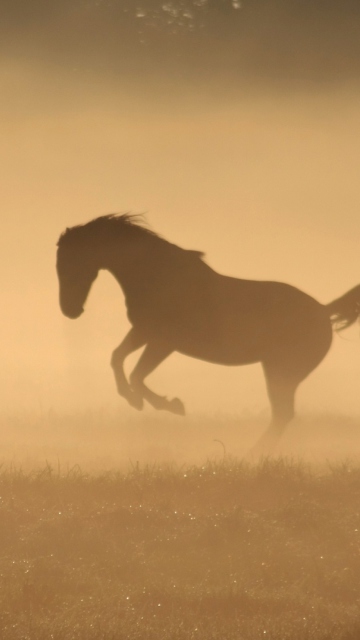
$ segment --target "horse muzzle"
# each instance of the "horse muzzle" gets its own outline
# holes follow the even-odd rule
[[[67,317],[71,319],[76,319],[81,316],[84,311],[84,307],[76,308],[72,308],[68,306],[61,304],[60,303],[62,313]]]

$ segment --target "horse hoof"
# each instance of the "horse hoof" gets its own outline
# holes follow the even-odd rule
[[[185,414],[185,408],[183,403],[179,398],[175,398],[170,401],[169,402],[169,410],[175,414],[178,415],[184,416]]]
[[[142,397],[134,394],[132,396],[128,397],[128,401],[130,405],[131,406],[136,409],[140,411],[143,410],[144,402]]]

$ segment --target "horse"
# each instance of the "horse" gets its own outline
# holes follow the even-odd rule
[[[231,366],[262,363],[271,409],[271,422],[255,448],[256,453],[271,451],[294,416],[295,393],[299,385],[323,359],[330,348],[334,329],[343,329],[353,324],[360,316],[360,284],[339,298],[325,305],[293,286],[282,282],[245,280],[223,275],[215,271],[206,263],[202,252],[182,248],[168,241],[147,226],[142,216],[134,214],[108,214],[68,229],[58,239],[56,264],[59,283],[59,301],[62,313],[69,318],[76,319],[84,312],[84,304],[99,271],[105,269],[113,275],[123,291],[131,328],[121,343],[112,353],[111,361],[118,393],[133,407],[141,411],[145,400],[157,410],[166,410],[179,415],[185,415],[184,405],[179,398],[168,399],[152,391],[144,382],[145,378],[173,352],[213,363]],[[128,354],[145,347],[127,381],[124,371],[124,362]]]

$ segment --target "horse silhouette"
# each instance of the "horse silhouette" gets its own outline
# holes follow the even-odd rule
[[[144,379],[174,351],[209,362],[232,366],[262,362],[272,413],[271,423],[256,447],[256,451],[270,451],[294,415],[294,400],[297,387],[323,359],[331,346],[333,328],[345,328],[354,323],[360,316],[360,284],[329,304],[323,305],[305,293],[285,283],[237,279],[216,273],[204,260],[202,252],[184,249],[167,241],[145,226],[140,215],[112,214],[99,217],[85,224],[69,228],[59,237],[57,253],[57,269],[60,291],[60,306],[64,315],[75,319],[81,315],[92,284],[101,269],[106,269],[116,278],[124,293],[131,329],[113,353],[111,360],[118,392],[136,409],[142,409],[144,399],[154,407],[181,415],[185,413],[183,403],[177,398],[170,400],[155,393],[145,385]],[[132,352],[146,346],[127,381],[123,367],[125,358]]]

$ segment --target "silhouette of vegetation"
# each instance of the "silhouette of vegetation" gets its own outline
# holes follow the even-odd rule
[[[71,69],[78,68],[97,72],[106,70],[122,74],[133,73],[140,69],[152,74],[174,73],[179,80],[200,76],[208,81],[220,70],[236,82],[245,76],[322,82],[349,79],[359,76],[360,40],[358,36],[360,13],[359,3],[353,0],[344,0],[340,3],[333,0],[203,0],[142,0],[135,3],[131,0],[78,0],[50,1],[2,0],[0,28],[0,50],[16,52],[18,56],[39,58],[43,61],[45,51],[48,59]]]

